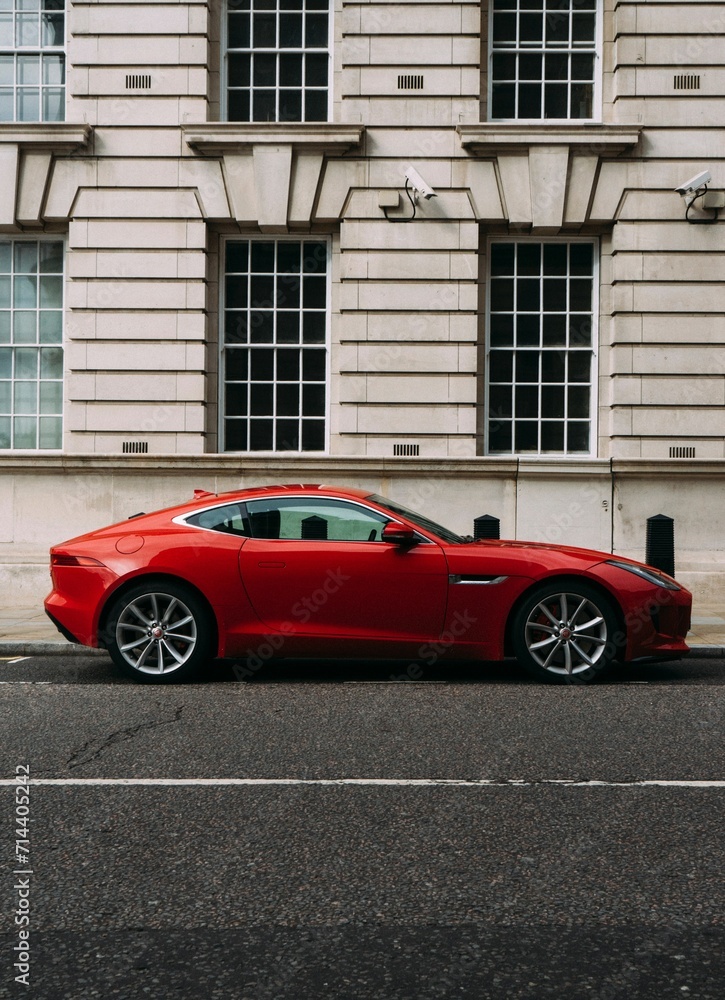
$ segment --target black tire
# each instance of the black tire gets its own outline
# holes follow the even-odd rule
[[[516,657],[528,672],[538,679],[554,683],[588,683],[602,675],[617,657],[622,638],[612,602],[596,588],[583,581],[568,579],[547,581],[528,594],[514,616],[511,637]]]
[[[176,683],[188,678],[213,657],[214,631],[208,610],[194,591],[180,583],[158,580],[147,580],[127,590],[114,601],[106,619],[105,631],[108,650],[113,660],[126,674],[143,683]]]

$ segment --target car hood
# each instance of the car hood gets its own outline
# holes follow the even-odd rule
[[[469,544],[445,547],[450,573],[466,575],[513,575],[534,577],[542,573],[553,572],[584,572],[601,563],[613,558],[612,554],[596,550],[545,543],[481,539]],[[617,557],[620,561],[640,565],[633,560]]]

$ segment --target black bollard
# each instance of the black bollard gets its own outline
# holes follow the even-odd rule
[[[660,514],[647,518],[646,545],[646,563],[660,570],[673,577],[675,570],[674,547],[674,519],[664,515]]]
[[[486,538],[491,539],[500,539],[500,519],[491,515],[485,514],[474,519],[474,539],[481,539]]]

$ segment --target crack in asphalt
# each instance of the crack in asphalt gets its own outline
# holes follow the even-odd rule
[[[76,768],[97,760],[104,750],[113,745],[133,739],[139,732],[175,723],[180,721],[184,705],[178,705],[175,710],[172,718],[153,720],[115,731],[106,736],[87,741],[77,750],[73,752],[66,762],[66,766],[70,769]]]

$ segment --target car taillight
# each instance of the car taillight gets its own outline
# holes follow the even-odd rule
[[[103,567],[103,563],[91,557],[51,553],[51,567],[58,567],[62,566],[69,567]]]

